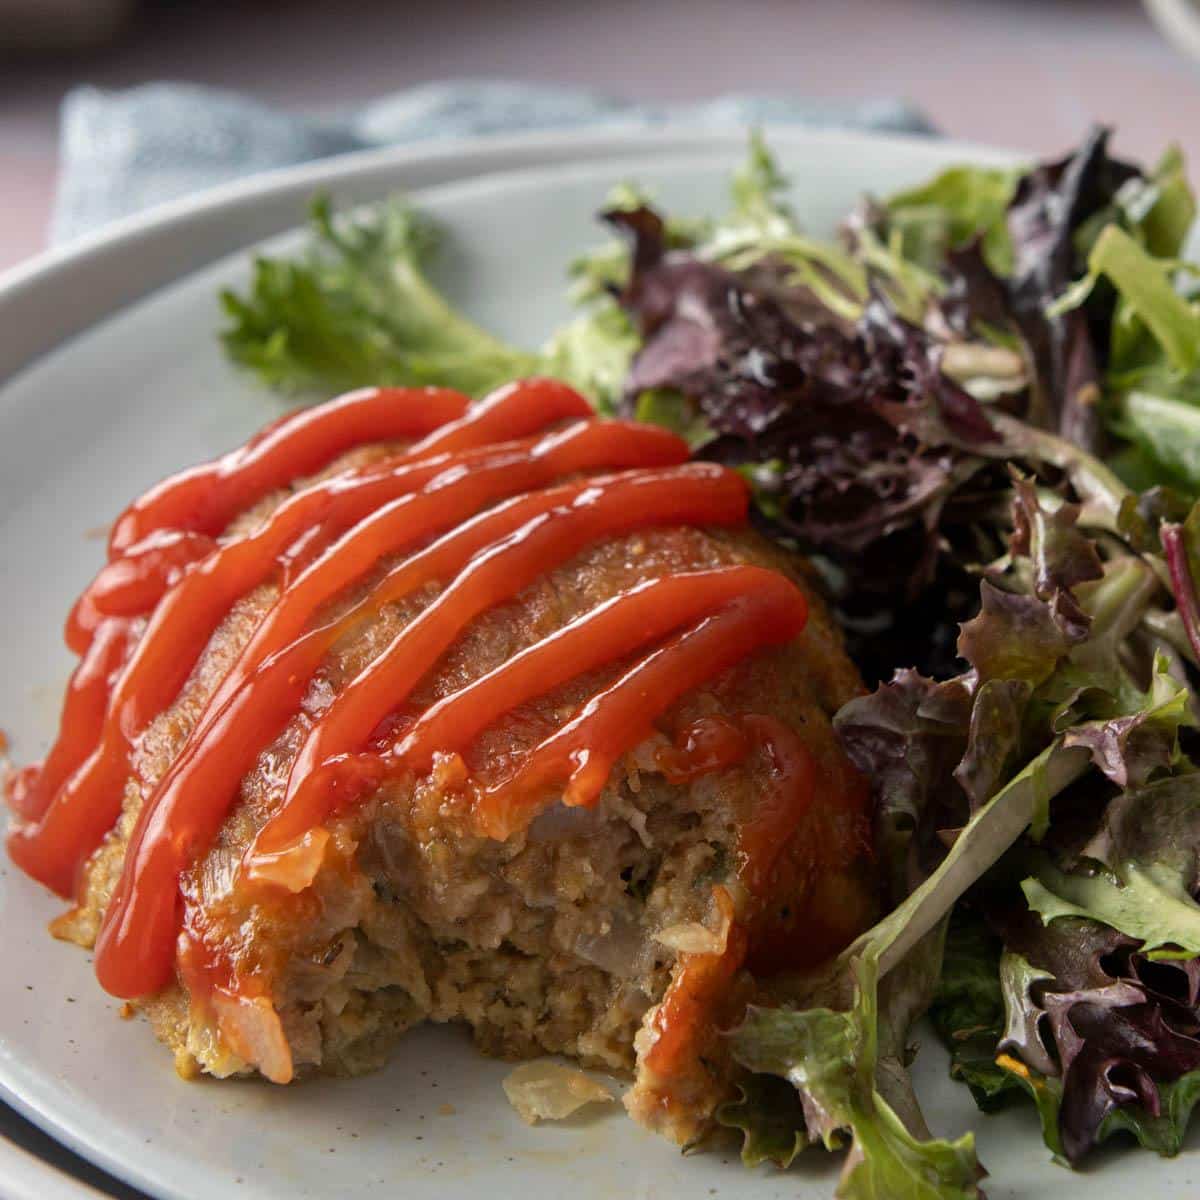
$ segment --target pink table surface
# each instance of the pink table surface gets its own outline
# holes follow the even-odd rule
[[[0,269],[42,248],[55,179],[57,105],[66,89],[80,82],[117,87],[155,79],[186,79],[252,91],[269,102],[313,110],[333,108],[427,80],[459,76],[487,76],[570,83],[649,100],[688,100],[727,91],[789,92],[823,97],[904,96],[918,103],[950,135],[1048,153],[1064,148],[1095,118],[1119,125],[1118,147],[1129,154],[1151,157],[1174,138],[1200,163],[1200,69],[1166,43],[1135,0],[630,0],[531,2],[468,0],[435,5],[367,0],[194,2],[150,10],[120,46],[88,57],[53,63],[0,63]]]

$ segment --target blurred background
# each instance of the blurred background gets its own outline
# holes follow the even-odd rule
[[[83,83],[115,90],[154,80],[182,80],[234,89],[286,110],[333,115],[371,98],[430,80],[479,77],[574,85],[629,99],[678,102],[731,92],[788,95],[839,101],[888,96],[912,102],[947,136],[1051,153],[1077,140],[1092,119],[1116,125],[1119,152],[1153,158],[1172,138],[1200,163],[1200,64],[1187,49],[1200,43],[1190,23],[1193,0],[871,0],[465,0],[436,4],[374,0],[0,0],[0,270],[43,248],[56,184],[59,107],[66,92]]]

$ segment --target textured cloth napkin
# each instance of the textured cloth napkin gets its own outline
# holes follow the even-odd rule
[[[324,116],[305,116],[274,109],[235,93],[187,84],[156,83],[116,92],[83,87],[70,92],[63,105],[59,187],[50,236],[61,243],[127,214],[243,176],[353,150],[434,139],[615,124],[652,126],[676,122],[723,128],[785,123],[807,126],[932,133],[922,113],[902,101],[886,99],[847,103],[752,95],[730,95],[690,105],[644,105],[581,90],[499,81],[465,81],[427,84],[374,101],[354,111]]]

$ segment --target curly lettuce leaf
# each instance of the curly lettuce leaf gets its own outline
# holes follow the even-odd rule
[[[1150,687],[1143,695],[1129,688],[1122,696],[1109,696],[1113,703],[1107,715],[1078,723],[1064,734],[1065,745],[1087,747],[1097,768],[1120,788],[1139,787],[1147,783],[1151,776],[1172,766],[1177,758],[1179,729],[1197,724],[1192,709],[1190,688],[1171,673],[1166,656],[1160,653],[1155,659]]]
[[[855,1000],[846,1012],[820,1007],[805,1010],[751,1007],[742,1023],[731,1035],[735,1057],[752,1071],[787,1078],[800,1096],[809,1137],[832,1149],[850,1146],[836,1195],[843,1200],[969,1200],[979,1196],[979,1172],[971,1133],[953,1141],[915,1136],[878,1089],[876,1075],[879,1040],[875,964],[868,958],[857,965]]]
[[[291,393],[323,393],[370,385],[453,387],[475,397],[522,376],[547,373],[572,383],[606,411],[620,394],[638,339],[628,320],[611,299],[598,303],[556,333],[540,353],[506,345],[456,311],[431,283],[424,270],[439,238],[434,224],[401,200],[393,200],[358,215],[336,217],[327,198],[318,198],[312,205],[310,247],[298,257],[258,257],[251,285],[244,295],[228,289],[220,297],[228,323],[221,336],[227,355],[272,388]]]
[[[453,310],[427,279],[421,267],[437,244],[434,226],[405,203],[396,200],[353,218],[335,218],[327,197],[316,199],[311,210],[312,248],[299,258],[257,258],[249,293],[223,292],[221,299],[229,323],[221,336],[228,355],[272,387],[286,391],[324,391],[368,385],[447,385],[475,396],[538,368],[538,356],[506,346]]]
[[[1173,1157],[1182,1150],[1192,1112],[1200,1098],[1200,1069],[1194,1069],[1170,1082],[1156,1087],[1156,1103],[1150,1108],[1144,1104],[1115,1106],[1103,1118],[1096,1131],[1095,1142],[1102,1142],[1118,1131],[1132,1135],[1142,1147],[1165,1157]]]
[[[1093,452],[1102,448],[1102,423],[1098,405],[1104,345],[1098,342],[1094,332],[1111,324],[1113,303],[1111,293],[1098,292],[1089,298],[1088,308],[1065,313],[1048,311],[1050,305],[1084,269],[1088,238],[1080,235],[1111,210],[1122,187],[1140,176],[1136,168],[1108,154],[1108,130],[1095,127],[1077,150],[1059,160],[1038,164],[1021,178],[1006,217],[1014,252],[1013,272],[1007,283],[1007,313],[1022,336],[1035,369],[1026,418]]]
[[[972,697],[964,683],[956,679],[939,684],[912,670],[902,670],[871,694],[850,700],[836,713],[835,726],[851,759],[870,781],[876,799],[875,840],[883,864],[891,866],[890,897],[894,902],[911,891],[912,855],[928,845],[938,829],[963,823],[962,797],[954,783],[954,772],[967,750]]]
[[[1033,594],[1051,606],[1056,622],[1066,635],[1076,640],[1088,632],[1088,621],[1073,593],[1075,587],[1101,579],[1105,573],[1095,542],[1077,527],[1081,509],[1075,504],[1059,503],[1050,508],[1042,504],[1032,479],[1016,476],[1013,483],[1013,535],[1010,543],[1013,553],[1027,557],[1033,568]]]
[[[1200,312],[1193,301],[1194,283],[1178,256],[1195,217],[1196,207],[1180,152],[1173,148],[1150,176],[1127,179],[1110,204],[1099,210],[1075,232],[1077,249],[1086,256],[1086,272],[1048,307],[1049,320],[1069,320],[1085,311],[1094,330],[1107,330],[1107,344],[1098,347],[1108,358],[1103,381],[1103,408],[1109,432],[1128,444],[1112,458],[1121,476],[1134,483],[1172,482],[1194,495],[1200,492],[1200,459],[1195,451],[1200,429],[1196,414],[1200,398]]]
[[[1197,1070],[1200,1065],[1200,1013],[1196,1009],[1200,984],[1200,960],[1150,962],[1133,941],[1104,925],[1069,915],[1045,926],[1027,912],[1014,910],[1000,892],[984,898],[995,933],[982,921],[978,907],[955,917],[942,983],[932,1011],[936,1027],[952,1052],[952,1075],[968,1083],[980,1107],[989,1110],[1024,1093],[1036,1104],[1045,1143],[1059,1162],[1076,1165],[1092,1148],[1119,1130],[1132,1134],[1142,1146],[1168,1156],[1179,1151],[1197,1095]]]
[[[777,534],[826,559],[837,596],[863,624],[889,629],[895,608],[906,607],[936,574],[941,554],[937,527],[943,504],[982,466],[973,449],[992,440],[992,429],[978,401],[941,369],[943,343],[904,317],[882,294],[866,300],[852,325],[793,281],[794,264],[781,249],[750,261],[707,256],[704,243],[684,252],[668,246],[661,217],[644,209],[613,216],[631,240],[632,272],[619,298],[643,340],[626,381],[623,411],[636,414],[646,392],[686,397],[693,413],[712,436],[697,448],[700,455],[749,472],[761,508]],[[673,410],[668,418],[673,428],[693,427],[688,415]],[[833,260],[820,268],[830,282]]]
[[[577,317],[555,333],[543,348],[537,367],[539,373],[566,380],[591,399],[600,413],[611,415],[622,392],[630,362],[638,347],[639,340],[627,317],[612,303],[599,306]]]
[[[1161,347],[1168,365],[1183,373],[1200,366],[1200,316],[1174,286],[1172,277],[1179,267],[1175,261],[1155,258],[1132,235],[1113,223],[1101,231],[1088,257],[1088,274],[1073,286],[1050,309],[1054,316],[1069,312],[1088,299],[1100,278],[1107,278],[1126,307],[1114,317],[1115,324],[1129,323],[1136,319],[1142,323]],[[1115,365],[1118,369],[1125,365],[1119,358]]]
[[[1063,1089],[1051,1063],[1047,1074],[1015,1056],[1015,1043],[1027,1048],[1036,1047],[1038,1064],[1046,1058],[1037,1027],[1044,1014],[1031,1000],[1031,987],[1054,979],[1013,951],[1006,949],[977,913],[954,915],[951,932],[957,943],[952,958],[948,939],[947,964],[930,1017],[951,1055],[950,1077],[967,1084],[978,1107],[985,1112],[996,1111],[1024,1095],[1033,1101],[1042,1127],[1043,1140],[1057,1160],[1062,1158],[1062,1145],[1058,1127]]]
[[[1005,219],[1021,174],[1020,169],[964,166],[951,166],[925,183],[890,195],[883,203],[889,228],[898,234],[901,254],[931,271],[937,271],[951,252],[979,237],[985,261],[996,275],[1005,276],[1013,271],[1013,250]]]
[[[738,1083],[738,1097],[718,1106],[715,1117],[718,1124],[739,1134],[741,1138],[741,1158],[744,1165],[753,1168],[768,1162],[781,1169],[787,1168],[808,1144],[808,1140],[803,1107],[796,1089],[785,1079],[772,1074],[759,1073],[745,1075]]]
[[[1084,847],[1085,862],[1071,870],[1062,869],[1047,857],[1040,858],[1021,886],[1030,908],[1047,924],[1065,916],[1087,917],[1141,941],[1146,954],[1185,952],[1189,955],[1200,954],[1200,906],[1193,898],[1200,842],[1200,774],[1191,771],[1126,791],[1109,805],[1099,830]]]
[[[1122,864],[1120,873],[1102,870],[1089,874],[1063,872],[1046,860],[1021,885],[1029,906],[1047,923],[1070,916],[1092,919],[1143,941],[1148,951],[1178,947],[1192,954],[1200,954],[1200,907],[1191,899],[1180,873],[1163,864],[1130,862]]]
[[[760,131],[751,131],[746,159],[733,173],[730,188],[731,210],[718,225],[711,239],[712,244],[718,244],[722,239],[739,232],[748,233],[757,238],[785,237],[797,232],[797,222],[786,199],[789,186],[788,180],[779,169]]]
[[[978,684],[972,706],[966,747],[962,759],[954,769],[953,776],[968,797],[972,811],[977,811],[1018,768],[1025,755],[1026,734],[1025,730],[1026,714],[1033,691],[1031,684],[1025,679],[990,679]]]
[[[1143,1146],[1166,1155],[1179,1151],[1195,1097],[1193,1076],[1200,1066],[1200,959],[1151,961],[1132,939],[1093,921],[1068,916],[1043,926],[1035,916],[1008,908],[996,915],[1006,941],[1005,959],[1020,958],[1032,983],[1006,990],[1010,1033],[1001,1044],[998,1060],[1037,1099],[1046,1127],[1046,1141],[1055,1154],[1073,1164],[1118,1129],[1132,1133]]]
[[[940,929],[962,894],[1008,850],[1028,826],[1038,806],[1065,789],[1087,769],[1087,754],[1055,743],[1014,778],[958,834],[941,864],[897,907],[820,971],[794,986],[803,1007],[778,1010],[753,1009],[746,1025],[733,1034],[735,1057],[749,1069],[784,1075],[800,1090],[809,1137],[837,1146],[848,1131],[857,1151],[850,1157],[843,1183],[847,1197],[905,1195],[940,1197],[976,1195],[974,1157],[968,1142],[939,1142],[928,1137],[907,1081],[901,1049],[908,1025],[918,1012],[939,972],[929,965],[932,948],[940,948]],[[883,1002],[876,1006],[876,984],[882,975]]]
[[[997,861],[1029,827],[1039,810],[1088,770],[1089,762],[1086,750],[1065,747],[1057,739],[999,791],[959,832],[941,864],[906,900],[849,946],[835,961],[834,970],[844,970],[860,956],[877,953],[881,972],[888,972],[948,913],[963,893]]]
[[[756,272],[769,277],[773,286],[808,293],[832,313],[850,321],[858,319],[869,294],[866,268],[835,243],[804,235],[786,199],[788,184],[758,131],[752,134],[746,161],[732,175],[729,212],[693,243],[696,257],[737,272]]]
[[[982,681],[1001,680],[1021,681],[1035,686],[1049,678],[1071,644],[1049,605],[1035,596],[1006,591],[984,580],[981,586],[981,607],[978,615],[962,626],[959,642],[959,654],[974,666]]]
[[[1002,944],[978,915],[959,909],[952,915],[947,933],[943,965],[929,1013],[933,1026],[950,1053],[950,1076],[967,1084],[978,1106],[985,1111],[997,1109],[1020,1088],[1011,1073],[996,1063],[997,1048],[1005,1029],[1005,1000],[1000,981],[999,966]]]

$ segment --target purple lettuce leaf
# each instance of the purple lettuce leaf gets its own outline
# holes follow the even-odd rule
[[[1114,297],[1100,293],[1084,309],[1050,318],[1045,311],[1085,269],[1086,249],[1078,246],[1080,227],[1111,208],[1122,184],[1141,175],[1137,169],[1108,155],[1109,130],[1097,126],[1078,149],[1062,159],[1038,165],[1020,180],[1008,213],[1008,229],[1014,252],[1014,269],[1009,283],[1010,311],[1034,359],[1038,384],[1032,418],[1086,449],[1095,451],[1101,444],[1101,422],[1097,408],[1100,378],[1099,367],[1111,323]]]
[[[1022,679],[990,679],[977,687],[971,712],[966,748],[962,757],[952,774],[970,800],[972,813],[979,809],[1016,770],[1022,760],[1023,725],[1026,708],[1033,690],[1029,681]]]
[[[1064,635],[1073,642],[1086,638],[1090,622],[1071,591],[1080,584],[1099,580],[1103,575],[1103,568],[1095,542],[1076,527],[1081,509],[1075,504],[1062,503],[1051,512],[1040,503],[1035,485],[1028,478],[1014,477],[1012,552],[1030,558],[1034,570],[1033,591],[1038,598],[1050,604]]]
[[[632,270],[617,298],[644,340],[626,380],[626,410],[634,413],[639,396],[665,391],[686,396],[712,437],[698,448],[700,456],[753,470],[762,508],[775,533],[791,538],[834,563],[838,596],[848,599],[858,619],[914,601],[934,579],[941,550],[939,526],[947,499],[984,465],[971,451],[996,439],[978,402],[941,370],[942,342],[901,318],[881,292],[869,298],[854,326],[826,311],[824,320],[798,319],[769,263],[738,273],[687,250],[667,247],[661,220],[644,208],[607,216],[632,239]]]
[[[985,897],[986,924],[977,907],[955,916],[945,974],[932,1010],[934,1024],[952,1052],[952,1074],[969,1083],[982,1108],[992,1109],[1023,1089],[1039,1104],[1049,1147],[1074,1166],[1118,1129],[1131,1133],[1145,1146],[1165,1155],[1178,1152],[1200,1084],[1200,959],[1153,961],[1137,951],[1137,942],[1098,922],[1066,917],[1044,926],[1024,908]]]
[[[1160,536],[1177,611],[1181,620],[1195,660],[1200,662],[1200,589],[1197,582],[1200,577],[1200,502],[1193,507],[1185,520],[1164,522],[1160,528]]]
[[[1048,679],[1071,644],[1057,620],[1051,606],[1036,596],[1003,590],[985,579],[980,586],[981,606],[978,615],[962,626],[959,642],[959,653],[978,673],[981,680],[1018,680],[1037,685]]]
[[[835,727],[853,763],[870,779],[875,802],[875,840],[878,858],[892,876],[890,887],[892,903],[908,894],[927,872],[928,859],[944,849],[937,841],[938,830],[962,826],[967,816],[966,797],[953,775],[967,750],[972,698],[967,682],[958,678],[939,684],[912,670],[902,670],[873,693],[847,702],[835,716]]]
[[[1058,1123],[1063,1155],[1074,1165],[1118,1127],[1136,1133],[1143,1122],[1154,1132],[1152,1140],[1140,1139],[1163,1154],[1178,1150],[1189,1112],[1176,1112],[1172,1129],[1154,1126],[1167,1114],[1164,1093],[1200,1065],[1200,960],[1152,961],[1136,951],[1136,942],[1097,922],[1064,918],[1044,926],[1023,920],[1009,921],[1005,930],[1007,950],[1023,957],[1042,973],[1031,989],[1014,996],[1009,1028],[1019,1025],[1032,1032],[1024,1043],[1008,1037],[999,1048],[1041,1074],[1057,1076],[1062,1087]]]

